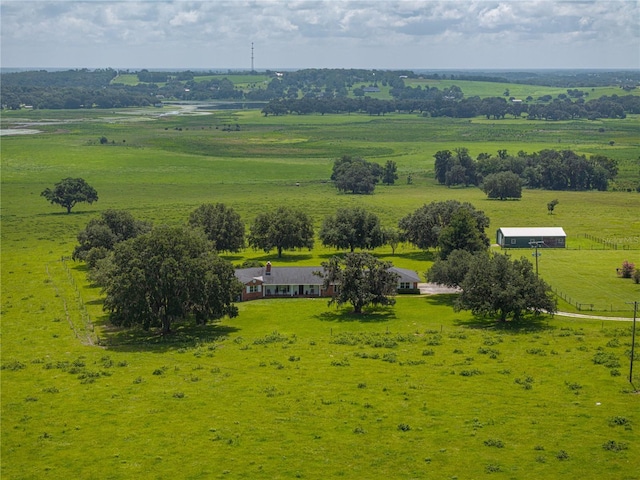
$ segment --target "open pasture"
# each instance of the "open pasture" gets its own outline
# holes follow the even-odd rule
[[[468,200],[491,217],[490,238],[499,226],[563,226],[568,233],[569,250],[542,253],[539,273],[553,286],[585,303],[596,295],[618,303],[640,299],[638,286],[615,277],[615,268],[626,259],[640,264],[639,250],[603,250],[582,234],[628,242],[640,236],[640,198],[636,192],[557,192],[524,190],[522,201],[489,201],[478,188],[444,188],[433,181],[433,153],[464,146],[472,153],[570,147],[583,154],[604,153],[620,160],[620,183],[639,181],[637,118],[601,122],[453,121],[398,115],[375,117],[357,115],[264,117],[253,111],[158,116],[164,109],[129,112],[8,112],[2,116],[2,128],[21,121],[61,118],[65,123],[37,126],[44,134],[2,138],[2,478],[128,478],[152,475],[158,478],[475,478],[490,474],[506,478],[640,478],[639,401],[628,382],[631,323],[552,319],[502,327],[451,309],[451,297],[402,296],[393,309],[373,311],[359,318],[327,306],[325,300],[262,301],[240,304],[240,317],[207,327],[184,327],[171,338],[111,328],[102,312],[100,291],[86,282],[84,266],[60,259],[71,255],[78,230],[105,208],[125,209],[155,223],[185,223],[190,211],[205,202],[224,202],[238,211],[247,224],[262,210],[286,203],[307,209],[319,227],[323,217],[343,205],[361,205],[376,212],[387,227],[430,200]],[[333,160],[347,153],[379,162],[397,161],[400,178],[395,186],[378,186],[372,196],[339,195],[328,181]],[[40,191],[67,176],[84,178],[97,189],[100,200],[94,205],[79,204],[70,216],[40,197]],[[387,247],[374,253],[423,275],[434,256],[402,244],[393,256]],[[314,266],[336,252],[318,245],[312,251],[286,252],[282,262]],[[248,250],[226,257],[237,264],[249,258],[276,261],[273,254]],[[554,216],[547,213],[546,203],[559,198]]]

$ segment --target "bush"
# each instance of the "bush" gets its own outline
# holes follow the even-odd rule
[[[497,439],[489,439],[484,441],[484,445],[486,446],[499,448],[503,448],[504,444],[501,440]]]
[[[622,264],[621,268],[618,271],[619,275],[623,278],[631,278],[634,274],[635,269],[635,265],[625,260]]]
[[[609,440],[602,445],[603,449],[610,451],[619,451],[628,449],[628,445],[626,443],[622,442],[617,442],[613,440]]]

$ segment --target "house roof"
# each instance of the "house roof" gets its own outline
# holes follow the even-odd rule
[[[266,275],[266,267],[253,267],[255,268],[237,269],[235,272],[236,277],[243,283],[248,283],[253,280],[258,280],[267,285],[321,285],[323,281],[322,277],[313,274],[322,270],[322,267],[271,267],[270,275]]]
[[[318,266],[304,267],[273,267],[272,265],[270,275],[266,275],[266,267],[256,267],[240,269],[235,269],[235,275],[244,285],[254,280],[259,281],[266,285],[322,285],[323,281],[322,277],[313,273],[322,271],[322,267]],[[421,282],[421,280],[415,271],[391,266],[390,271],[398,274],[401,281]]]
[[[502,227],[499,229],[505,237],[529,237],[533,238],[538,237],[567,237],[562,227]]]
[[[396,267],[391,267],[389,270],[396,273],[400,276],[400,281],[408,282],[407,281],[419,283],[422,281],[415,271],[409,269],[405,269]]]

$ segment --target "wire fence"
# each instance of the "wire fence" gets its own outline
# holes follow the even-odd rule
[[[633,306],[626,303],[599,303],[581,302],[567,294],[553,287],[552,290],[556,296],[562,299],[566,302],[576,307],[577,310],[581,312],[585,311],[592,312],[633,312]]]
[[[67,301],[64,297],[62,298],[67,318],[77,338],[87,345],[94,345],[100,342],[96,336],[94,324],[86,307],[80,291],[78,287],[75,279],[67,263],[67,257],[61,257],[61,264],[66,275],[69,286],[74,292],[76,307],[80,317],[79,322],[74,322],[72,317],[69,313]],[[62,293],[54,281],[54,287],[58,296]],[[48,264],[46,267],[47,273],[53,282],[53,278],[49,271]]]
[[[576,247],[570,247],[570,249],[609,250],[640,250],[640,236],[632,236],[618,237],[602,238],[586,233],[582,234],[578,234],[575,238],[583,238],[593,242],[589,245],[583,245],[579,243]]]

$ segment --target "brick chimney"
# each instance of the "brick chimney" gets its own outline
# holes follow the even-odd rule
[[[271,273],[271,263],[269,260],[266,264],[265,273],[265,275],[269,276]]]

